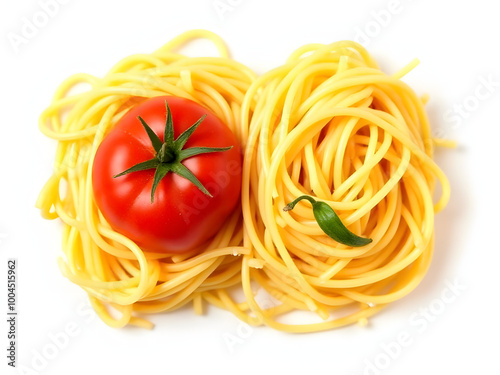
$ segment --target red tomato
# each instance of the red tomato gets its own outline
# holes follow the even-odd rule
[[[136,106],[123,116],[101,143],[95,156],[92,174],[93,190],[96,204],[113,229],[133,240],[144,250],[169,253],[182,253],[187,252],[209,240],[220,228],[239,200],[241,184],[241,153],[236,138],[227,126],[206,108],[188,99],[162,96],[149,99]],[[133,172],[114,178],[119,174],[139,163],[155,159],[157,152],[138,116],[142,118],[157,136],[161,142],[165,142],[164,136],[167,116],[166,101],[172,114],[174,139],[205,115],[204,119],[188,139],[183,148],[202,147],[220,148],[233,146],[227,150],[200,154],[185,158],[180,163],[191,171],[212,196],[210,197],[189,180],[174,172],[169,172],[158,183],[152,200],[152,192],[155,168]],[[178,153],[170,159],[176,160]]]

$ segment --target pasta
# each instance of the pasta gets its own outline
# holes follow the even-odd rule
[[[52,102],[40,117],[40,131],[58,142],[53,174],[44,187],[37,202],[44,218],[62,220],[64,257],[59,262],[63,274],[86,291],[94,308],[104,322],[113,327],[122,327],[128,324],[151,328],[152,324],[144,315],[177,309],[191,303],[198,314],[207,303],[230,311],[248,324],[269,326],[287,332],[313,332],[360,322],[414,289],[425,275],[433,253],[434,214],[446,206],[450,191],[446,177],[432,159],[434,145],[422,100],[400,80],[416,63],[391,76],[384,74],[364,48],[353,42],[307,45],[294,52],[284,65],[258,77],[247,67],[229,58],[225,45],[217,35],[203,30],[193,30],[179,36],[152,54],[133,55],[119,62],[102,79],[83,73],[72,76],[57,89]],[[113,230],[96,207],[92,194],[91,177],[93,159],[98,146],[107,133],[130,108],[144,99],[160,95],[175,95],[193,100],[210,109],[230,127],[244,150],[244,160],[241,205],[226,222],[220,232],[199,251],[181,255],[145,252],[131,240]],[[285,205],[304,193],[328,203],[353,233],[373,238],[373,242],[361,248],[351,248],[334,241],[323,233],[314,219],[310,204],[302,201],[291,213],[282,211]],[[192,39],[209,39],[218,50],[220,57],[186,57],[175,51]],[[286,315],[297,311],[311,312],[313,316],[306,323],[287,322]],[[441,184],[441,196],[435,205],[433,199],[436,178]],[[259,290],[265,290],[265,303],[256,295]],[[242,291],[245,299],[239,302],[238,291]]]
[[[249,307],[261,322],[277,329],[293,332],[306,332],[330,329],[356,322],[362,322],[389,303],[401,298],[415,288],[424,276],[432,256],[434,229],[434,214],[445,206],[449,196],[449,185],[445,176],[432,160],[433,142],[423,103],[409,87],[399,79],[415,65],[416,61],[391,77],[384,74],[364,48],[353,42],[346,41],[325,45],[307,45],[294,52],[285,64],[260,77],[248,90],[243,112],[244,124],[249,124],[244,167],[242,202],[246,237],[243,245],[253,251],[243,257],[242,284]],[[323,233],[314,219],[310,204],[301,202],[290,214],[281,209],[288,203],[305,193],[329,204],[354,233],[373,238],[372,244],[359,248],[349,248],[334,241]],[[260,306],[251,293],[250,280],[256,280],[270,295],[282,302],[281,311],[303,310],[315,312],[321,319],[305,324],[285,324]],[[433,205],[433,192],[436,178],[442,183],[440,200]],[[253,257],[260,262],[261,268],[252,268]],[[250,111],[253,98],[256,102],[252,117]]]
[[[46,219],[60,218],[64,222],[63,237],[65,259],[60,259],[59,264],[64,275],[87,292],[94,308],[103,321],[114,328],[130,324],[150,328],[153,324],[139,315],[177,309],[191,302],[201,310],[201,296],[206,291],[223,289],[240,283],[241,261],[238,256],[250,251],[241,247],[243,233],[241,210],[236,210],[213,239],[204,245],[205,249],[202,254],[164,254],[143,252],[134,242],[113,230],[106,222],[97,208],[92,195],[91,174],[94,155],[102,139],[127,110],[145,98],[161,95],[173,95],[193,100],[208,108],[226,123],[240,141],[242,136],[239,121],[240,110],[246,91],[256,76],[251,70],[229,58],[226,46],[218,36],[207,31],[193,30],[179,36],[152,54],[133,55],[121,61],[101,79],[85,74],[78,74],[69,78],[57,90],[51,105],[41,115],[40,128],[44,134],[58,141],[54,172],[40,194],[37,204]],[[175,49],[198,37],[212,41],[221,57],[188,57],[175,53]],[[118,310],[122,316],[116,317],[112,310]],[[88,90],[77,93],[84,84]]]

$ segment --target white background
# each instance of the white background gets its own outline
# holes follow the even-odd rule
[[[205,0],[201,1],[127,1],[67,0],[44,19],[42,1],[4,1],[0,7],[0,50],[1,99],[0,150],[0,291],[0,374],[110,374],[233,373],[328,374],[497,374],[500,297],[498,293],[500,250],[497,239],[499,202],[498,174],[500,74],[500,23],[490,1],[478,0],[471,2],[418,0],[328,1]],[[66,77],[80,71],[102,76],[119,59],[137,52],[151,52],[181,32],[194,28],[205,28],[220,34],[230,46],[233,57],[261,73],[282,63],[293,50],[306,43],[356,39],[364,44],[388,74],[394,72],[417,56],[422,63],[404,79],[420,94],[428,93],[431,97],[428,108],[435,135],[458,141],[457,149],[437,149],[436,160],[449,177],[453,191],[450,204],[436,219],[436,252],[430,271],[420,286],[410,295],[371,319],[367,328],[354,326],[323,333],[294,335],[278,332],[266,327],[249,329],[229,313],[211,307],[204,317],[195,316],[191,309],[152,317],[157,327],[151,331],[130,328],[119,330],[108,328],[91,312],[84,292],[61,276],[56,261],[60,253],[60,223],[43,221],[34,205],[39,190],[50,175],[56,143],[43,137],[37,129],[37,119],[58,84]],[[6,270],[8,257],[18,258],[18,327],[17,370],[7,367],[7,320]],[[39,28],[35,35],[23,35],[24,24],[38,17]],[[13,33],[26,39],[20,46],[12,42]],[[69,329],[74,336],[62,341],[61,333]],[[59,349],[53,345],[54,337],[59,337]]]

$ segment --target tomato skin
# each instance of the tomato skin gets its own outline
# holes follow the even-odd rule
[[[103,215],[113,229],[131,239],[147,251],[170,253],[185,253],[202,244],[215,235],[239,201],[241,185],[241,152],[236,138],[227,126],[206,108],[190,100],[178,97],[162,96],[149,99],[133,108],[123,116],[101,143],[95,155],[92,173],[92,183],[95,202]],[[116,178],[112,177],[137,164],[153,158],[156,153],[146,132],[137,117],[141,116],[163,143],[167,111],[164,102],[167,101],[172,115],[175,138],[206,114],[207,116],[188,140],[184,148],[199,147],[222,147],[233,146],[230,150],[196,155],[182,161],[213,196],[207,196],[190,181],[174,173],[169,173],[159,182],[152,204],[151,193],[155,169],[130,173]]]

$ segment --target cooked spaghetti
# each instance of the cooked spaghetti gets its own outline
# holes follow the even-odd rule
[[[422,101],[401,79],[415,64],[392,76],[383,73],[365,49],[352,42],[305,46],[294,52],[285,64],[257,78],[251,70],[229,58],[224,42],[211,32],[196,30],[181,35],[154,53],[131,56],[121,61],[103,79],[81,73],[69,78],[57,90],[52,103],[41,116],[40,127],[44,134],[58,141],[54,173],[41,192],[37,205],[46,219],[60,218],[64,224],[63,246],[65,257],[59,261],[63,274],[86,291],[99,316],[110,326],[121,327],[127,324],[152,327],[144,314],[175,310],[189,303],[200,313],[204,301],[230,311],[249,324],[263,324],[289,332],[306,332],[330,329],[356,322],[362,322],[387,304],[408,294],[423,279],[433,252],[434,214],[445,206],[449,196],[449,187],[445,176],[432,160],[433,141]],[[183,255],[148,253],[109,226],[94,202],[91,179],[93,159],[98,146],[107,133],[128,110],[146,98],[161,95],[174,95],[194,100],[209,109],[228,125],[245,151],[241,203],[214,238],[195,251]],[[315,220],[309,202],[300,202],[292,212],[284,212],[283,207],[304,193],[329,204],[353,233],[374,239],[368,246],[353,248],[337,243],[322,232]],[[210,39],[219,50],[220,57],[186,57],[174,51],[196,37]],[[287,314],[295,311],[311,311],[316,318],[296,324],[282,321]],[[434,205],[433,194],[436,177],[442,184],[440,199]],[[259,301],[255,294],[263,287],[270,303]],[[246,300],[238,303],[231,291],[242,289]],[[87,85],[87,91],[74,93],[72,89]],[[117,318],[112,308],[122,313]]]
[[[366,319],[387,304],[403,297],[418,285],[428,268],[433,252],[434,214],[445,206],[449,196],[449,186],[445,176],[432,160],[433,146],[429,124],[421,99],[400,79],[415,65],[416,60],[406,68],[392,76],[384,74],[364,48],[353,42],[340,42],[329,45],[308,45],[296,50],[284,65],[260,77],[249,89],[244,105],[243,124],[249,124],[244,167],[242,202],[245,230],[245,247],[253,251],[243,259],[242,282],[249,307],[261,322],[280,330],[302,332],[330,329]],[[293,212],[284,212],[283,207],[301,195],[309,195],[330,205],[353,233],[374,239],[368,246],[353,248],[337,243],[322,232],[315,220],[309,203],[300,202]],[[275,312],[262,309],[253,296],[250,284],[255,279],[269,294],[281,302],[279,313],[296,309],[315,312],[321,319],[304,324],[285,324],[276,317]],[[436,176],[442,184],[441,198],[433,205],[433,193]],[[256,99],[255,109],[250,117],[250,104]],[[250,267],[258,261],[260,268]]]
[[[208,108],[221,119],[241,141],[240,110],[246,91],[256,77],[251,70],[229,58],[226,47],[219,37],[207,31],[195,30],[179,36],[154,53],[134,55],[122,60],[101,79],[84,73],[72,76],[59,87],[49,108],[44,111],[40,120],[40,128],[44,134],[58,141],[58,145],[53,175],[46,184],[36,203],[45,218],[59,218],[64,222],[63,243],[65,258],[59,261],[63,274],[86,291],[98,315],[110,326],[119,327],[130,324],[151,328],[152,324],[139,314],[174,310],[190,302],[194,303],[198,313],[201,309],[201,296],[206,291],[223,289],[240,283],[241,263],[239,255],[250,251],[241,247],[243,232],[241,209],[236,210],[213,239],[203,245],[203,252],[196,251],[182,255],[151,253],[145,252],[131,240],[113,230],[100,213],[93,198],[91,175],[94,156],[98,146],[107,133],[130,108],[146,98],[162,95],[172,95],[190,99]],[[186,57],[174,51],[192,39],[207,39],[215,44],[220,57]],[[83,85],[87,86],[85,92],[73,93]],[[109,306],[122,313],[118,319]]]

